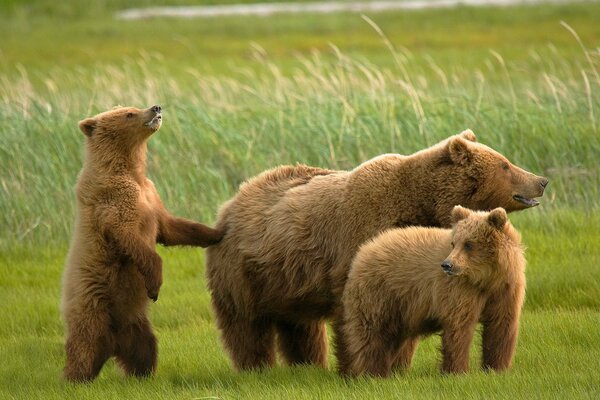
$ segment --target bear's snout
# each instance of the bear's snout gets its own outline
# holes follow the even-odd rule
[[[444,260],[441,265],[442,268],[445,273],[447,273],[447,274],[452,272],[452,268],[453,266],[451,262],[447,260]]]
[[[549,182],[548,178],[542,177],[540,179],[540,185],[542,188],[542,193],[546,187],[547,186]]]
[[[151,107],[151,111],[156,112],[154,113],[158,114],[162,112],[162,110],[161,106],[157,105]]]
[[[447,259],[443,261],[441,265],[443,272],[447,275],[451,277],[462,275],[463,271],[461,267],[456,265],[451,261]]]

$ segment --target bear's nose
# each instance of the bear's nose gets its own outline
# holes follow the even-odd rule
[[[442,269],[446,272],[448,272],[452,270],[452,263],[447,260],[444,260],[441,265]]]
[[[540,183],[541,187],[545,189],[549,182],[550,181],[546,178],[541,178]]]
[[[156,113],[161,113],[162,109],[159,105],[154,105],[156,106],[151,107],[151,110]]]

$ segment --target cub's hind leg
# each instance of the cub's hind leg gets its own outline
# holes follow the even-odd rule
[[[120,328],[116,336],[115,351],[115,355],[119,364],[129,376],[146,377],[152,375],[156,369],[157,361],[157,340],[152,330],[149,320],[145,316],[134,323]]]
[[[75,318],[71,315],[67,315],[67,338],[65,346],[66,354],[66,364],[64,370],[64,378],[73,382],[85,382],[93,380],[99,373],[103,365],[113,353],[114,339],[110,327],[110,318],[109,313],[105,310],[94,309],[87,312],[81,312],[79,316]]]

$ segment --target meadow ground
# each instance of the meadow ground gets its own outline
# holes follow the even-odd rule
[[[144,0],[125,2],[113,0],[85,8],[78,2],[35,0],[24,6],[12,1],[0,2],[0,202],[0,398],[262,398],[415,397],[482,398],[596,398],[600,393],[600,188],[600,24],[600,3],[524,7],[435,10],[373,14],[365,18],[352,14],[184,20],[115,21],[112,14],[120,8],[147,4]],[[76,121],[117,104],[147,106],[160,102],[166,113],[163,127],[150,142],[149,173],[168,207],[177,214],[212,223],[218,205],[231,196],[244,179],[277,164],[300,162],[334,168],[349,168],[377,154],[389,152],[411,153],[470,126],[481,141],[506,154],[515,163],[552,180],[540,207],[510,216],[528,247],[528,290],[514,369],[505,374],[485,374],[477,370],[479,350],[474,345],[470,375],[443,377],[437,372],[439,337],[423,341],[410,371],[387,380],[367,379],[345,382],[333,372],[306,367],[280,367],[264,372],[234,374],[219,343],[204,280],[203,251],[194,249],[161,249],[165,267],[165,282],[159,302],[150,308],[161,346],[157,376],[149,380],[126,379],[110,362],[95,383],[79,387],[61,382],[63,330],[59,314],[60,280],[74,212],[73,184],[81,164],[83,138]]]

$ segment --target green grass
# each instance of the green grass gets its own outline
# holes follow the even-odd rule
[[[595,366],[600,355],[600,313],[600,269],[587,266],[600,264],[600,252],[596,246],[600,233],[598,217],[588,223],[576,214],[562,215],[563,221],[553,221],[556,225],[571,220],[577,221],[586,233],[559,229],[555,231],[537,215],[521,218],[522,214],[512,219],[522,231],[524,242],[529,245],[528,286],[526,303],[521,325],[521,335],[513,369],[505,374],[486,374],[476,371],[480,354],[477,337],[471,353],[471,371],[468,376],[443,377],[438,373],[440,337],[429,338],[421,344],[410,371],[387,380],[368,379],[346,382],[331,371],[305,367],[288,368],[280,367],[268,371],[238,374],[233,373],[219,342],[218,333],[212,319],[204,279],[202,251],[189,249],[161,250],[165,265],[165,281],[159,302],[151,306],[151,315],[160,343],[159,369],[155,378],[141,381],[125,378],[112,362],[105,367],[97,381],[91,385],[75,386],[63,383],[59,379],[63,363],[63,330],[58,312],[59,285],[65,248],[45,249],[25,258],[15,252],[1,259],[2,283],[0,287],[0,359],[0,398],[57,398],[76,397],[97,399],[120,398],[202,398],[213,396],[220,398],[341,398],[390,397],[429,398],[443,396],[447,398],[591,398],[598,394],[598,372]],[[586,253],[566,257],[561,252],[575,248],[588,249]]]
[[[593,398],[599,395],[600,323],[600,123],[600,3],[527,7],[435,10],[368,15],[385,34],[383,39],[367,20],[353,14],[188,20],[113,21],[112,16],[117,9],[146,4],[145,0],[100,2],[88,9],[76,2],[0,2],[0,254],[0,398],[318,398],[406,397],[411,398]],[[204,279],[202,250],[160,250],[165,264],[165,282],[159,302],[150,308],[160,343],[159,371],[152,380],[125,379],[111,362],[93,385],[73,386],[61,382],[63,330],[59,314],[60,280],[74,213],[73,185],[81,165],[83,140],[76,121],[118,104],[144,106],[158,103],[165,109],[164,127],[150,141],[149,173],[167,206],[177,214],[212,223],[218,205],[233,195],[241,181],[277,164],[300,162],[332,168],[349,168],[377,154],[389,152],[411,153],[470,126],[481,141],[506,154],[515,164],[549,177],[551,182],[539,208],[510,215],[528,247],[528,287],[520,341],[513,371],[500,375],[477,372],[478,348],[474,345],[470,375],[444,378],[437,373],[439,338],[430,338],[419,348],[412,370],[388,380],[343,381],[333,372],[310,368],[278,368],[262,372],[234,374],[222,349],[212,318]],[[560,22],[564,21],[576,31],[586,50]]]
[[[266,50],[267,59],[275,61],[288,72],[298,66],[296,55],[309,55],[316,50],[329,54],[332,43],[345,54],[363,57],[380,65],[394,65],[378,35],[356,14],[316,15],[279,15],[273,18],[239,17],[182,20],[156,19],[137,21],[112,20],[113,13],[126,5],[93,10],[76,17],[62,15],[60,7],[75,10],[89,2],[51,2],[53,7],[37,9],[46,1],[39,0],[18,8],[21,12],[0,14],[0,33],[3,39],[0,45],[0,71],[16,74],[15,65],[21,64],[34,75],[51,75],[57,71],[96,67],[104,68],[106,63],[122,63],[124,59],[139,60],[140,52],[161,55],[162,59],[154,61],[179,79],[186,77],[190,68],[211,74],[235,74],[241,67],[259,71],[264,70],[261,60],[254,59],[250,43],[254,42]],[[486,8],[466,8],[402,12],[373,13],[368,15],[384,30],[396,47],[408,49],[415,56],[413,62],[420,67],[428,67],[430,57],[448,73],[447,67],[465,67],[470,71],[487,69],[491,50],[497,51],[508,60],[521,62],[530,60],[536,53],[542,64],[557,53],[568,56],[581,55],[570,34],[558,25],[561,20],[567,21],[591,47],[599,34],[600,4],[577,4],[570,5],[549,5],[534,7]],[[541,66],[528,66],[528,72],[537,72]],[[428,68],[424,68],[427,75],[436,75]],[[554,65],[560,71],[563,65]]]
[[[243,180],[277,164],[301,162],[335,168],[350,168],[371,157],[386,152],[411,153],[471,126],[481,141],[506,154],[516,164],[550,178],[551,184],[543,202],[547,211],[563,207],[596,210],[600,191],[597,162],[600,146],[596,116],[600,111],[600,93],[583,55],[575,59],[559,58],[547,60],[544,73],[503,78],[506,71],[498,64],[483,73],[447,72],[437,78],[422,75],[407,61],[395,68],[385,68],[340,55],[336,61],[324,61],[318,56],[304,60],[303,67],[286,76],[273,63],[263,62],[265,73],[248,73],[247,79],[219,78],[197,74],[194,83],[184,84],[152,65],[152,58],[96,70],[83,69],[79,73],[57,72],[46,78],[47,88],[36,88],[26,76],[16,80],[0,80],[0,128],[2,132],[0,168],[8,173],[1,181],[0,189],[6,196],[0,204],[0,242],[63,242],[68,236],[74,211],[72,186],[80,169],[83,137],[75,125],[79,119],[119,104],[151,105],[159,102],[165,109],[165,125],[150,141],[149,171],[168,207],[189,217],[211,220],[219,203],[230,197]],[[563,64],[567,72],[551,72],[552,64]]]

